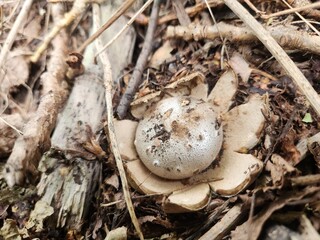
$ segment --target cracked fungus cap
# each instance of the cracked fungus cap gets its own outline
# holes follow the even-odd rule
[[[136,149],[140,158],[146,167],[153,173],[161,177],[169,179],[182,179],[190,177],[200,172],[208,167],[216,158],[221,148],[223,137],[222,128],[213,109],[210,104],[190,97],[171,97],[160,101],[146,112],[143,119],[139,123],[136,133],[135,142]]]

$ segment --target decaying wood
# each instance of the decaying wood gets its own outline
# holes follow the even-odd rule
[[[242,210],[242,205],[238,204],[240,205],[236,205],[229,210],[222,218],[217,224],[216,224],[200,238],[200,240],[221,239],[224,237],[227,232],[231,230],[244,214],[241,210]]]
[[[82,52],[83,52],[86,47],[90,44],[98,37],[115,22],[118,18],[122,16],[125,11],[136,1],[134,0],[128,0],[130,1],[125,1],[110,18],[103,26],[92,35],[78,48],[77,52],[81,53]]]
[[[53,41],[54,50],[52,51],[50,60],[48,64],[48,70],[42,75],[41,80],[43,88],[41,100],[37,110],[35,113],[26,124],[24,134],[17,139],[14,146],[11,154],[5,166],[3,174],[9,186],[12,186],[16,184],[22,184],[25,180],[27,173],[35,174],[38,163],[43,153],[49,149],[50,145],[50,135],[55,125],[58,113],[67,96],[66,85],[64,81],[64,75],[66,71],[66,65],[64,61],[67,52],[66,48],[68,40],[65,31],[61,31]],[[62,14],[63,5],[57,4],[53,6],[52,10],[55,22],[61,18]]]
[[[152,0],[147,0],[144,4],[131,18],[126,24],[126,25],[122,27],[112,39],[102,47],[96,55],[97,56],[110,46],[112,43],[118,39],[120,35],[121,35],[131,26],[134,21],[139,15],[140,14],[154,1]]]
[[[55,227],[68,227],[74,229],[80,230],[83,219],[86,214],[96,187],[99,182],[101,167],[101,163],[93,155],[86,151],[83,147],[85,143],[90,141],[90,132],[95,132],[98,128],[105,108],[104,93],[101,75],[101,70],[96,66],[91,66],[84,75],[77,78],[66,106],[62,113],[59,121],[52,138],[52,148],[42,159],[39,166],[39,170],[43,172],[38,187],[38,195],[42,198],[38,201],[45,202],[55,210],[51,218],[47,220],[50,226]],[[88,132],[88,127],[92,130]]]
[[[89,207],[92,202],[97,185],[100,181],[101,163],[98,156],[87,150],[88,143],[94,144],[95,133],[102,125],[101,120],[105,112],[106,105],[105,98],[105,91],[102,78],[103,69],[93,64],[94,49],[90,48],[86,51],[84,58],[86,72],[76,79],[70,96],[66,106],[61,115],[58,124],[52,137],[52,144],[53,148],[42,158],[39,168],[42,172],[41,180],[38,186],[38,194],[41,198],[38,202],[43,204],[36,205],[36,207],[49,206],[55,210],[53,214],[46,220],[50,226],[60,228],[65,227],[73,229],[80,230]],[[107,50],[113,58],[113,64],[119,64],[112,69],[112,73],[115,77],[120,75],[120,68],[125,66],[131,59],[133,46],[135,39],[135,33],[131,30],[125,35],[121,36],[122,40],[114,43],[113,47]],[[113,27],[101,35],[106,42],[114,32],[126,23],[123,15],[115,23]],[[103,14],[108,11],[112,12],[116,10],[117,5],[113,3],[102,7]],[[120,47],[129,49],[127,51],[119,52]],[[111,15],[104,15],[105,19]],[[111,109],[113,104],[109,102]],[[42,219],[34,219],[40,221]]]

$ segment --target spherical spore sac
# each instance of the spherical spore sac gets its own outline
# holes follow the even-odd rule
[[[214,111],[209,103],[189,97],[170,97],[160,101],[146,112],[143,119],[139,123],[136,133],[135,142],[136,149],[141,160],[148,169],[153,173],[161,177],[168,179],[182,179],[190,177],[206,169],[216,158],[222,145],[223,135],[221,125]]]

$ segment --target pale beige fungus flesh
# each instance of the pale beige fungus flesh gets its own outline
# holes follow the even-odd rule
[[[143,119],[139,122],[136,133],[135,143],[136,149],[141,160],[148,169],[153,173],[161,177],[169,179],[181,179],[190,177],[206,169],[216,158],[222,146],[223,135],[221,125],[211,105],[203,101],[188,97],[170,97],[160,101],[148,110],[145,114]]]

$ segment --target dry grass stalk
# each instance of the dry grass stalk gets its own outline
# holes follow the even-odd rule
[[[20,27],[25,21],[25,19],[32,5],[33,1],[34,0],[26,0],[23,5],[17,18],[14,23],[13,27],[11,28],[10,32],[3,45],[0,55],[0,85],[2,81],[4,76],[4,71],[2,70],[4,62],[5,62],[8,54],[11,49],[12,46]]]
[[[105,95],[106,99],[107,111],[107,127],[111,145],[111,149],[115,157],[116,163],[119,173],[123,189],[123,191],[127,207],[133,224],[135,228],[140,239],[144,239],[138,220],[135,214],[134,209],[130,195],[129,186],[127,180],[126,175],[121,157],[118,146],[114,129],[113,117],[112,96],[111,97],[112,89],[112,75],[110,62],[108,56],[106,52],[100,53],[100,59],[103,65],[104,75]],[[99,6],[95,3],[93,6],[93,11],[94,25],[96,28],[100,26]],[[100,38],[96,38],[96,46],[98,53],[104,47]]]

